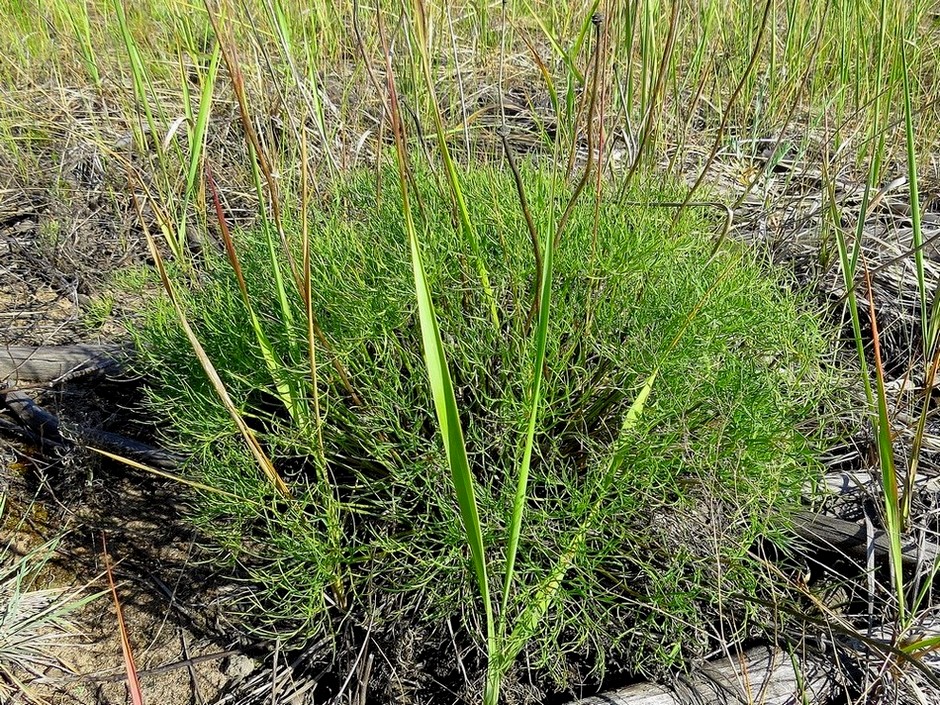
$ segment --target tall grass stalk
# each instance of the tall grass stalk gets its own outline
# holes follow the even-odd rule
[[[425,363],[433,398],[438,426],[443,442],[460,510],[466,538],[470,551],[485,614],[488,653],[490,657],[487,673],[485,703],[495,705],[498,699],[499,674],[492,666],[492,658],[498,647],[496,623],[491,598],[481,522],[475,494],[475,484],[469,462],[458,407],[430,290],[422,261],[421,248],[412,213],[409,196],[407,155],[390,51],[384,32],[384,27],[380,25],[385,56],[390,119],[395,143],[399,184],[401,191],[404,221],[411,253]]]
[[[72,25],[77,44],[80,51],[85,68],[95,86],[100,89],[102,84],[101,76],[94,46],[91,36],[91,25],[87,0],[86,0],[76,12],[66,12],[66,21]]]
[[[264,8],[270,26],[274,28],[282,58],[290,71],[292,83],[300,92],[309,115],[315,125],[330,172],[335,175],[339,167],[337,160],[332,150],[326,124],[323,101],[320,96],[321,87],[314,70],[316,66],[315,58],[308,56],[307,64],[309,68],[306,75],[301,74],[294,57],[297,52],[292,37],[292,31],[289,14],[279,0],[263,0]],[[324,31],[331,25],[327,20],[325,8],[318,2],[315,7],[319,28]],[[305,32],[303,46],[307,51],[316,52],[320,39]]]
[[[882,471],[882,489],[884,497],[886,532],[890,542],[889,554],[891,566],[891,573],[897,604],[899,623],[904,624],[906,620],[906,597],[904,587],[901,538],[903,530],[898,476],[894,455],[891,416],[888,407],[887,392],[880,343],[880,339],[870,274],[863,257],[864,273],[869,309],[876,377],[876,395],[875,425],[879,463]]]
[[[931,310],[925,281],[924,248],[917,170],[918,159],[915,139],[907,44],[907,38],[899,36],[904,107],[905,141],[908,170],[908,191],[912,225],[912,240],[918,289],[922,353],[922,360],[925,367],[923,402],[914,436],[910,464],[905,478],[900,515],[901,526],[906,528],[910,523],[911,507],[923,440],[930,406],[931,392],[940,360],[940,350],[934,353],[938,317],[936,309]]]
[[[502,675],[532,635],[533,614],[527,606],[517,624],[509,623],[509,602],[515,575],[515,565],[525,508],[528,498],[527,488],[541,399],[551,307],[551,293],[554,253],[561,242],[571,214],[592,173],[594,158],[592,135],[600,72],[601,20],[596,14],[592,19],[596,29],[593,78],[587,115],[588,159],[585,169],[553,231],[547,234],[541,248],[545,255],[539,255],[539,239],[526,203],[524,186],[514,165],[513,169],[520,201],[532,239],[537,261],[542,259],[537,297],[538,309],[529,411],[508,531],[501,606],[497,622],[491,601],[481,524],[475,496],[475,485],[469,463],[456,400],[431,295],[421,256],[421,247],[412,216],[408,190],[409,179],[403,126],[400,116],[390,57],[386,54],[386,68],[389,78],[389,110],[392,119],[405,224],[411,249],[426,365],[440,431],[445,446],[469,547],[472,555],[485,612],[488,656],[484,704],[494,705],[498,702]],[[536,613],[550,604],[560,578],[567,570],[567,562],[563,561],[552,571],[555,578],[541,587],[529,604],[538,606]],[[433,85],[426,60],[426,50],[422,49],[426,86],[430,91]],[[459,187],[451,191],[460,210],[465,211]],[[442,133],[442,125],[438,122],[439,144],[444,154],[447,148]],[[444,156],[445,164],[454,167],[448,156]],[[420,33],[423,47],[427,34]],[[423,20],[423,8],[419,8],[419,17]],[[507,142],[507,156],[512,159]]]
[[[885,147],[884,133],[882,129],[882,99],[885,92],[881,89],[885,68],[885,44],[888,23],[887,0],[881,0],[879,19],[879,36],[876,57],[876,90],[872,106],[873,113],[870,131],[872,148],[867,179],[863,193],[853,247],[850,253],[839,220],[833,220],[846,295],[865,392],[877,441],[885,519],[885,528],[888,536],[892,579],[899,618],[902,623],[906,617],[906,602],[902,564],[902,508],[891,433],[890,416],[878,335],[878,328],[870,277],[865,268],[870,321],[873,337],[877,388],[873,390],[869,375],[855,286],[857,264],[862,254],[862,240],[864,236],[864,224],[868,211],[872,189],[880,173]]]
[[[267,222],[267,212],[264,206],[266,200],[270,203],[271,219],[280,243],[280,249],[291,273],[295,291],[299,296],[306,290],[304,280],[288,243],[284,228],[278,183],[264,146],[251,118],[244,78],[237,52],[229,34],[223,27],[220,18],[207,2],[208,17],[217,40],[221,46],[223,59],[230,77],[239,109],[239,116],[249,151],[250,169],[258,196],[259,211],[263,222]],[[277,285],[277,300],[282,316],[290,323],[294,317],[278,253],[270,228],[265,228],[265,237],[271,264],[271,273]],[[360,404],[361,400],[353,388],[340,360],[334,356],[331,361],[354,403]],[[301,390],[291,388],[284,390],[293,413],[304,414],[306,407],[300,400]],[[329,349],[328,341],[321,330],[314,311],[308,310],[308,322],[312,324],[315,336],[322,347]],[[289,325],[288,332],[291,357],[299,355],[298,341],[293,334],[294,327]],[[275,359],[271,364],[272,374],[280,375],[280,366]]]
[[[693,199],[694,195],[701,186],[717,154],[729,122],[731,114],[737,100],[752,74],[763,47],[763,41],[772,14],[773,0],[766,0],[762,11],[760,24],[757,36],[752,45],[752,49],[749,60],[743,74],[737,83],[729,98],[722,115],[713,144],[705,163],[701,168],[695,181],[688,191],[684,200],[687,204]],[[676,220],[681,215],[682,209],[677,210]],[[748,4],[749,12],[752,6]]]
[[[659,65],[649,97],[646,103],[646,110],[641,125],[634,159],[626,175],[622,180],[620,189],[622,195],[627,189],[639,167],[649,142],[656,126],[656,118],[662,111],[657,109],[668,69],[674,57],[674,50],[681,0],[673,0],[668,33]]]
[[[584,172],[569,200],[568,204],[553,233],[547,236],[542,246],[544,253],[539,281],[537,326],[535,332],[535,354],[532,371],[532,387],[529,416],[520,465],[517,473],[516,488],[508,533],[502,604],[500,615],[500,638],[505,637],[510,594],[515,574],[515,565],[525,506],[528,499],[527,489],[536,429],[542,399],[541,394],[546,358],[546,348],[550,321],[552,281],[555,251],[561,242],[570,214],[590,178],[594,163],[593,126],[600,71],[600,18],[595,15],[596,35],[593,77],[586,129],[588,137],[588,157]],[[529,214],[522,183],[518,178],[518,171],[513,168],[520,200],[534,244],[539,239]]]
[[[105,567],[109,587],[115,609],[116,621],[120,638],[127,682],[128,691],[133,705],[145,705],[135,659],[123,613],[122,605],[119,599],[108,552],[106,536],[103,531],[101,536]]]
[[[150,73],[141,55],[139,48],[128,23],[124,7],[124,0],[112,0],[112,8],[117,19],[120,34],[128,60],[134,92],[134,106],[131,123],[135,138],[141,153],[150,155],[151,150],[156,153],[158,175],[162,180],[161,187],[164,193],[168,194],[172,192],[170,185],[173,181],[164,143],[160,137],[167,122],[160,101],[152,98]],[[168,243],[175,257],[182,259],[184,255],[177,237]],[[147,124],[141,126],[139,115],[141,109]],[[159,124],[156,117],[160,118]]]
[[[295,421],[302,427],[308,426],[308,420],[301,390],[292,382],[292,378],[286,374],[285,367],[263,329],[258,315],[251,299],[239,260],[236,247],[225,217],[211,168],[206,169],[206,179],[227,257],[238,282],[238,287],[257,343],[276,389],[277,396]],[[276,276],[280,304],[283,310],[287,303],[282,277]],[[268,240],[269,250],[274,249],[269,236]],[[291,323],[293,318],[286,318]]]
[[[600,75],[601,53],[602,18],[595,14],[592,19],[595,30],[592,82],[586,124],[588,155],[583,174],[570,197],[568,203],[553,232],[549,232],[542,247],[544,254],[539,281],[537,326],[535,332],[535,354],[532,370],[532,387],[529,416],[520,465],[517,472],[516,487],[507,540],[506,561],[504,570],[502,603],[499,615],[499,653],[489,657],[487,687],[484,696],[484,705],[496,705],[499,698],[499,683],[504,670],[512,664],[519,652],[534,635],[534,628],[542,612],[551,602],[561,578],[567,570],[567,561],[564,557],[552,571],[551,576],[527,601],[521,615],[511,624],[509,620],[509,600],[515,578],[515,565],[525,508],[528,499],[528,483],[536,428],[542,401],[542,382],[545,372],[547,339],[550,322],[552,284],[555,251],[561,243],[570,216],[582,192],[589,182],[594,164],[593,130]],[[512,167],[519,197],[534,244],[539,240],[530,216],[523,186],[518,176],[518,169]],[[507,156],[511,159],[508,142],[505,144]]]
[[[163,257],[146,223],[139,200],[135,197],[134,202],[139,217],[144,226],[144,234],[164,289],[173,306],[178,320],[199,362],[217,395],[232,419],[264,476],[283,497],[291,497],[290,489],[278,473],[253,432],[246,422],[229,395],[223,382],[189,322],[188,317],[182,305],[166,268]]]
[[[250,164],[258,196],[258,207],[263,221],[267,218],[265,202],[269,202],[274,225],[298,291],[302,291],[302,280],[284,232],[278,185],[271,163],[251,116],[244,77],[236,48],[229,32],[224,29],[217,13],[213,10],[211,2],[206,1],[206,8],[216,39],[221,45],[222,55],[236,98],[239,110],[239,118],[249,150]],[[283,290],[283,280],[279,263],[272,260],[272,274],[278,278],[279,299],[282,311],[286,311],[285,307],[286,295]],[[262,188],[261,179],[262,174],[268,198]]]

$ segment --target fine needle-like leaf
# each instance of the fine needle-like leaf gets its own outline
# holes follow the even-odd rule
[[[134,203],[143,226],[146,239],[160,278],[174,308],[177,318],[205,373],[217,395],[237,427],[263,474],[277,491],[286,498],[291,496],[288,486],[279,475],[251,429],[247,424],[232,400],[222,380],[205,351],[190,323],[166,269],[162,256],[143,216],[138,198],[134,197]]]
[[[632,433],[636,428],[662,366],[661,361],[647,378],[626,414],[603,476],[598,483],[594,502],[570,540],[566,549],[556,562],[549,574],[536,588],[530,596],[510,635],[504,640],[499,662],[507,667],[532,637],[559,590],[565,575],[582,549],[588,535],[595,526],[596,519],[619,475],[624,462]],[[731,258],[715,281],[696,303],[684,320],[683,324],[664,354],[664,360],[671,354],[714,291],[733,269],[737,261]]]

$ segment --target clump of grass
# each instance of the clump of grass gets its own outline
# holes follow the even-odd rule
[[[707,219],[691,210],[679,217],[654,205],[621,207],[586,196],[575,207],[554,259],[550,319],[525,512],[504,623],[514,624],[572,546],[579,547],[524,654],[559,687],[572,677],[571,663],[602,670],[608,658],[635,672],[653,673],[703,649],[729,594],[755,594],[761,587],[747,551],[760,536],[780,540],[804,485],[820,472],[814,453],[820,412],[836,393],[837,383],[825,367],[828,338],[804,301],[781,288],[754,253],[727,241],[715,252]],[[287,316],[272,268],[269,233],[234,233],[243,284],[225,259],[208,259],[198,272],[186,268],[170,275],[179,303],[232,398],[292,491],[287,499],[265,479],[196,357],[169,301],[151,301],[136,334],[151,377],[149,403],[177,448],[192,455],[189,471],[198,481],[228,492],[194,495],[195,519],[256,581],[254,623],[261,631],[312,638],[329,635],[351,611],[364,621],[368,605],[398,605],[369,613],[369,625],[404,618],[433,631],[455,622],[484,650],[477,588],[428,387],[401,197],[392,182],[377,190],[376,173],[355,173],[338,182],[309,217],[309,251],[292,259],[309,263],[311,306],[327,344],[318,351],[314,376],[296,321],[306,320],[303,292],[290,291],[295,310]],[[487,561],[499,575],[514,502],[516,472],[527,431],[534,354],[532,304],[538,279],[530,235],[510,175],[479,166],[461,174],[468,214],[478,233],[472,248],[455,225],[449,198],[427,171],[414,174],[414,217],[466,440]],[[561,185],[537,171],[522,171],[535,228],[547,233],[565,204]],[[629,195],[632,202],[675,201],[675,193],[647,188]],[[626,416],[654,373],[657,378],[642,414],[625,424]],[[295,393],[289,409],[278,389],[287,375]],[[743,602],[734,622],[741,629],[749,616]],[[614,452],[620,465],[615,478],[608,472]],[[259,350],[256,326],[270,344]],[[488,289],[479,282],[481,264],[488,274]],[[282,370],[273,380],[271,354]]]
[[[42,678],[48,683],[56,683],[50,672],[70,670],[61,660],[62,650],[78,641],[79,631],[73,620],[74,613],[101,595],[89,591],[86,587],[42,587],[40,583],[48,562],[53,557],[58,543],[57,538],[20,555],[9,546],[0,547],[0,702],[44,703],[44,699],[34,691],[34,682]],[[5,496],[0,493],[0,517],[5,514]]]
[[[105,324],[112,314],[114,309],[114,301],[113,296],[106,294],[91,299],[86,305],[83,316],[83,324],[90,329],[99,329]]]

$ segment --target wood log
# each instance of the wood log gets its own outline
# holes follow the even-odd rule
[[[39,347],[6,345],[0,347],[0,382],[12,387],[24,384],[60,382],[87,375],[98,374],[115,375],[125,368],[133,352],[129,347],[117,345],[72,345]]]
[[[888,556],[890,549],[890,541],[885,530],[875,530],[870,540],[867,529],[864,525],[809,511],[802,511],[797,514],[794,530],[803,539],[824,550],[835,550],[862,559],[866,558],[869,550],[873,550],[877,558]],[[935,543],[926,541],[919,542],[906,537],[902,542],[902,562],[908,566],[915,566],[920,562],[934,562],[940,554],[940,548]]]
[[[19,391],[4,391],[0,388],[0,399],[16,416],[24,426],[41,442],[50,441],[56,444],[70,442],[80,446],[88,446],[106,451],[159,468],[170,469],[177,467],[180,461],[179,457],[169,452],[114,433],[98,429],[82,427],[64,429],[58,418],[35,403],[26,393]]]
[[[841,472],[827,473],[824,477],[820,489],[824,495],[843,496],[867,492],[880,496],[880,478],[870,472],[864,471],[839,471]],[[915,489],[920,490],[929,489],[936,484],[930,476],[918,473],[914,483]],[[803,497],[810,502],[816,494],[812,486],[806,486]]]
[[[722,705],[757,703],[764,705],[790,705],[817,704],[829,702],[838,694],[840,688],[833,665],[822,662],[794,659],[781,649],[768,647],[755,647],[729,659],[725,657],[708,662],[696,670],[677,687],[669,688],[649,683],[642,683],[574,701],[575,705],[679,705],[690,702],[711,703]],[[799,672],[793,667],[796,660]]]
[[[156,467],[166,469],[178,467],[180,457],[166,451],[108,431],[84,427],[65,428],[57,417],[39,406],[30,396],[16,388],[21,385],[60,383],[82,377],[103,375],[114,376],[125,370],[133,350],[124,346],[67,345],[46,347],[0,346],[0,402],[11,411],[34,440],[43,445],[51,444],[58,446],[68,443],[105,450]]]

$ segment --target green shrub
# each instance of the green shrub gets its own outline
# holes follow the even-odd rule
[[[533,589],[550,570],[593,505],[601,507],[585,545],[526,654],[562,687],[574,668],[602,668],[607,662],[648,674],[702,649],[730,593],[754,594],[761,580],[747,553],[759,536],[779,540],[804,485],[820,472],[814,453],[820,414],[836,385],[823,363],[829,342],[805,300],[783,289],[754,253],[728,241],[713,258],[709,221],[687,212],[670,233],[673,211],[600,203],[585,195],[576,210],[556,258],[544,394],[517,568],[523,584]],[[188,470],[198,480],[246,499],[204,492],[193,497],[196,520],[254,580],[253,624],[260,630],[311,638],[329,635],[348,613],[378,632],[403,621],[432,634],[460,624],[460,637],[482,643],[477,592],[427,385],[408,244],[395,183],[388,179],[378,199],[374,173],[351,174],[311,216],[312,304],[330,349],[317,348],[323,456],[314,424],[296,424],[278,399],[229,263],[210,258],[198,272],[173,277],[197,334],[236,402],[296,495],[295,503],[276,498],[200,368],[167,300],[152,303],[136,333],[151,376],[149,399],[173,445],[193,455]],[[478,167],[462,176],[502,322],[496,331],[478,282],[475,257],[455,228],[448,200],[428,174],[417,174],[418,216],[426,265],[461,411],[490,562],[498,574],[512,504],[534,354],[529,316],[536,276],[531,242],[509,175]],[[313,409],[302,297],[294,291],[293,322],[286,322],[277,300],[266,233],[257,230],[234,235],[251,300],[281,361]],[[607,497],[600,494],[605,463],[631,404],[657,364],[662,368],[640,421],[627,438],[626,463]],[[566,200],[548,178],[529,170],[524,175],[533,216],[545,232]],[[338,499],[341,538],[331,535],[325,507]],[[334,499],[317,483],[324,456]],[[532,594],[523,586],[509,604],[517,613]],[[362,404],[355,404],[336,369],[342,367]],[[668,200],[673,194],[647,191],[633,197]]]

